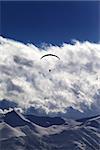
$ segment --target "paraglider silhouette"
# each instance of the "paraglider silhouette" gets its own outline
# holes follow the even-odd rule
[[[55,57],[60,60],[60,59],[57,55],[53,54],[47,54],[43,55],[40,59],[44,59],[42,58],[50,56],[52,57]],[[49,69],[49,73],[50,72],[53,70]]]
[[[51,72],[51,69],[49,69],[49,72]]]
[[[60,59],[57,55],[53,54],[45,54],[47,55],[44,55],[40,58],[43,59],[45,57],[50,56],[57,57],[60,61]]]

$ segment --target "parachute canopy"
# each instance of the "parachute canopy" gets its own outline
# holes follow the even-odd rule
[[[61,59],[56,55],[54,54],[46,54],[44,55],[39,59],[43,59],[44,62],[46,62],[44,63],[48,66],[47,69],[49,66],[49,72],[53,71],[51,70],[54,69],[57,61]],[[51,58],[53,57],[59,59],[57,60],[54,59],[53,61]],[[44,59],[45,58],[49,57],[47,56],[51,56],[47,59]]]
[[[48,54],[44,55],[40,58],[43,59],[44,57],[51,56],[58,58],[60,61],[60,59],[57,55],[53,54]]]

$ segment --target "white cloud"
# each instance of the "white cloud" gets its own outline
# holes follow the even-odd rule
[[[4,109],[0,109],[0,114],[5,114],[14,110],[16,110],[20,112],[21,113],[23,113],[23,110],[21,108],[17,108],[15,107],[14,109],[12,108],[2,110]]]
[[[100,44],[91,43],[87,41],[83,42],[76,41],[74,45],[64,43],[62,46],[53,46],[51,45],[44,48],[46,49],[38,48],[30,43],[26,45],[13,40],[7,39],[0,37],[0,99],[6,98],[12,100],[18,104],[18,107],[21,107],[22,109],[26,109],[32,106],[37,109],[41,109],[47,113],[51,113],[66,112],[67,107],[72,107],[82,112],[85,110],[82,104],[86,105],[90,109],[92,105],[96,105],[97,108],[99,108],[98,104],[100,99]],[[50,53],[55,54],[61,58],[58,60],[52,57],[47,59],[40,60],[41,56]],[[51,72],[47,71],[51,68]]]

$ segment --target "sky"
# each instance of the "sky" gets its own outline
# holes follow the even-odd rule
[[[40,43],[45,43],[50,44],[59,45],[65,42],[69,43],[74,39],[81,41],[85,41],[96,42],[96,43],[100,41],[99,33],[99,5],[100,1],[90,1],[92,2],[86,1],[70,1],[72,2],[67,1],[49,2],[45,1],[43,2],[36,1],[38,2],[30,1],[31,2],[25,1],[14,1],[2,1],[1,4],[1,27],[0,34],[4,37],[9,38],[26,43],[33,43],[38,46],[42,44]]]

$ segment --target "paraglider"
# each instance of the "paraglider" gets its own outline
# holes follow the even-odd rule
[[[46,54],[44,55],[39,59],[42,59],[49,56],[57,58],[59,61],[60,59],[57,55],[53,54]],[[49,72],[51,72],[51,69],[49,69]]]
[[[51,69],[49,69],[49,72],[51,72]]]
[[[49,56],[53,56],[59,59],[60,61],[60,59],[57,55],[53,54],[48,54],[44,55],[40,58],[43,59],[45,57]]]

